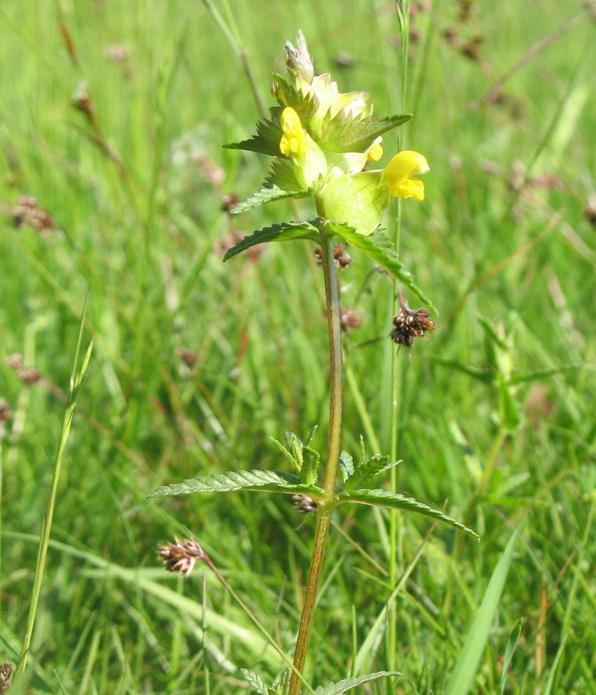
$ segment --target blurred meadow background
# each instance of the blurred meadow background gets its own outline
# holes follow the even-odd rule
[[[17,663],[29,610],[37,549],[83,305],[90,293],[83,345],[96,344],[65,456],[25,691],[44,693],[248,693],[240,668],[251,668],[270,682],[283,665],[245,614],[207,570],[184,580],[166,573],[155,556],[158,544],[191,533],[286,652],[292,653],[314,525],[282,496],[238,494],[146,500],[153,487],[204,473],[251,468],[286,469],[271,438],[320,426],[313,443],[324,450],[328,409],[327,343],[322,274],[307,243],[268,245],[224,265],[220,256],[242,232],[313,211],[283,201],[236,218],[225,212],[231,200],[255,191],[267,171],[264,157],[221,148],[251,134],[259,114],[245,67],[265,104],[272,70],[283,71],[283,42],[304,30],[319,72],[330,71],[343,90],[367,89],[379,115],[401,112],[399,27],[394,4],[385,0],[215,0],[212,9],[198,0],[2,0],[0,21],[0,662]],[[412,0],[407,105],[415,117],[399,131],[402,142],[426,155],[430,164],[424,203],[403,203],[402,260],[439,309],[436,331],[400,354],[399,489],[465,520],[483,537],[477,544],[423,519],[403,514],[399,527],[398,578],[408,572],[397,595],[399,679],[360,692],[443,693],[495,566],[517,525],[522,524],[509,575],[472,689],[476,693],[593,693],[594,594],[590,564],[590,534],[594,508],[593,316],[596,204],[594,178],[594,6],[572,1]],[[388,583],[388,516],[365,509],[337,514],[326,559],[307,672],[313,684],[390,665],[382,613],[393,588]],[[370,452],[390,449],[391,282],[361,255],[341,274],[343,307],[354,309],[346,340],[345,448],[357,453],[361,434]],[[398,145],[392,133],[385,138],[386,160]]]

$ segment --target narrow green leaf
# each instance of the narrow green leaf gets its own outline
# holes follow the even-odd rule
[[[514,547],[519,533],[519,527],[513,534],[495,568],[484,595],[481,605],[475,613],[473,620],[451,677],[444,695],[465,695],[471,688],[482,657],[498,607],[500,599],[512,560]]]
[[[440,510],[433,508],[410,497],[382,489],[371,490],[361,489],[359,490],[348,490],[339,494],[336,499],[338,504],[349,503],[378,506],[415,512],[438,520],[455,527],[478,540],[478,535],[472,530],[460,522],[445,514]]]
[[[379,119],[371,118],[355,119],[340,112],[332,118],[326,118],[322,124],[320,140],[326,149],[332,152],[361,152],[371,145],[377,137],[411,119],[412,114],[396,115]]]
[[[365,683],[384,678],[396,677],[402,674],[398,672],[381,671],[351,678],[316,688],[315,695],[339,695]]]
[[[511,634],[506,647],[502,665],[500,690],[501,688],[501,695],[504,695],[507,683],[511,663],[520,638],[523,625],[523,619],[520,618],[517,622]]]
[[[294,198],[304,196],[305,192],[298,190],[285,190],[275,185],[271,185],[262,188],[245,200],[240,202],[231,210],[232,214],[237,215],[264,204],[273,201],[286,198]]]
[[[509,386],[504,379],[499,378],[498,382],[500,398],[499,403],[499,417],[501,426],[507,431],[512,432],[516,430],[520,425],[522,420],[521,410],[513,395]]]
[[[339,461],[340,469],[344,483],[354,474],[354,464],[353,457],[347,451],[343,450],[340,453]]]
[[[160,487],[150,493],[148,497],[155,497],[174,496],[199,493],[220,492],[229,492],[239,490],[267,492],[278,492],[288,494],[302,493],[317,498],[325,493],[319,486],[302,484],[297,476],[289,474],[270,471],[253,470],[251,471],[229,472],[225,473],[201,476],[178,483]]]
[[[254,672],[243,668],[241,668],[240,671],[245,679],[251,687],[253,691],[261,695],[268,695],[269,691],[267,686],[261,677],[261,676]]]
[[[303,448],[303,460],[304,462],[301,477],[302,482],[307,485],[313,485],[317,482],[320,460],[320,456],[319,452],[310,447],[305,445]]]
[[[399,464],[399,461],[390,461],[390,456],[376,454],[371,458],[360,465],[348,479],[345,483],[345,488],[349,490],[354,490],[362,487],[370,480],[385,471]]]
[[[246,236],[225,253],[223,260],[226,261],[245,250],[255,245],[277,241],[288,241],[296,239],[303,239],[316,240],[318,233],[317,228],[308,222],[286,222],[277,224],[256,231],[251,234]]]
[[[391,272],[396,277],[407,287],[418,296],[423,303],[436,312],[434,305],[430,300],[415,283],[413,277],[409,271],[405,270],[396,252],[384,231],[380,228],[373,233],[367,236],[362,235],[346,225],[342,225],[327,221],[326,228],[333,233],[337,235]]]

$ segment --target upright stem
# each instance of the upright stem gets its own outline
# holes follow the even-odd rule
[[[330,351],[330,420],[327,449],[327,459],[324,477],[324,489],[330,499],[334,494],[340,451],[343,414],[343,382],[339,292],[333,256],[333,245],[331,239],[322,233],[321,245],[326,295],[326,304]],[[313,549],[294,657],[294,671],[291,676],[289,691],[289,695],[299,695],[300,683],[297,672],[301,673],[305,662],[321,572],[330,524],[330,511],[323,503],[318,513]]]
[[[396,5],[400,27],[401,39],[401,109],[405,114],[406,110],[408,75],[409,27],[409,0],[397,0]],[[390,450],[391,460],[396,460],[398,453],[399,397],[401,383],[400,374],[400,367],[397,350],[392,351],[391,372],[391,443]],[[394,587],[397,577],[397,552],[399,516],[397,510],[392,510],[390,516],[389,586]],[[391,600],[388,607],[388,665],[392,670],[396,670],[397,658],[397,617],[396,602]],[[394,247],[399,256],[401,237],[401,219],[402,213],[401,200],[398,198]],[[393,281],[393,314],[398,313],[397,281]],[[391,469],[391,490],[397,493],[397,467]],[[402,138],[399,143],[401,149],[404,143]]]

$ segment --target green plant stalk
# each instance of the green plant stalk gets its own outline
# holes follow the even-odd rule
[[[400,372],[400,367],[397,350],[393,350],[391,366],[390,449],[391,460],[397,460],[398,454],[399,394],[401,385]],[[409,36],[409,0],[396,0],[396,8],[400,25],[401,43],[401,110],[405,113],[407,98]],[[394,586],[397,579],[397,556],[399,512],[393,509],[390,514],[389,551],[389,585]],[[388,666],[389,670],[395,670],[397,661],[397,613],[395,599],[388,605]],[[401,198],[397,202],[396,222],[394,243],[395,249],[398,254],[400,250],[402,210]],[[394,279],[392,286],[393,316],[397,314],[399,310],[397,281]],[[390,483],[392,492],[398,492],[398,478],[397,467],[391,470]],[[399,150],[404,142],[399,142]]]
[[[334,495],[340,453],[343,415],[343,375],[339,291],[333,255],[333,244],[331,238],[321,232],[322,261],[324,273],[328,330],[329,335],[330,377],[330,419],[327,448],[327,460],[324,477],[324,489],[329,499]],[[300,682],[297,673],[302,673],[305,662],[323,561],[330,525],[330,511],[323,503],[318,512],[314,543],[294,657],[294,670],[290,679],[289,695],[299,695]]]
[[[32,640],[45,569],[58,488],[64,457],[64,453],[70,432],[73,418],[78,399],[79,388],[85,375],[90,360],[92,347],[92,342],[88,348],[80,369],[78,363],[85,321],[87,302],[86,300],[83,311],[70,381],[69,393],[62,420],[61,431],[58,445],[54,459],[51,487],[47,510],[42,523],[42,529],[38,551],[30,606],[25,636],[23,641],[18,663],[15,673],[15,681],[19,679],[25,671]]]

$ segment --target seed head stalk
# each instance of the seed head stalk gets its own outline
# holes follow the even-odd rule
[[[340,452],[343,415],[343,375],[339,291],[333,253],[333,244],[330,238],[321,231],[321,255],[325,281],[326,307],[329,338],[330,378],[330,419],[327,448],[327,459],[324,477],[324,490],[330,498],[334,495]],[[330,525],[330,512],[323,503],[319,509],[311,560],[294,657],[294,670],[290,679],[289,695],[299,695],[300,683],[297,673],[301,673],[305,662],[320,578]]]

